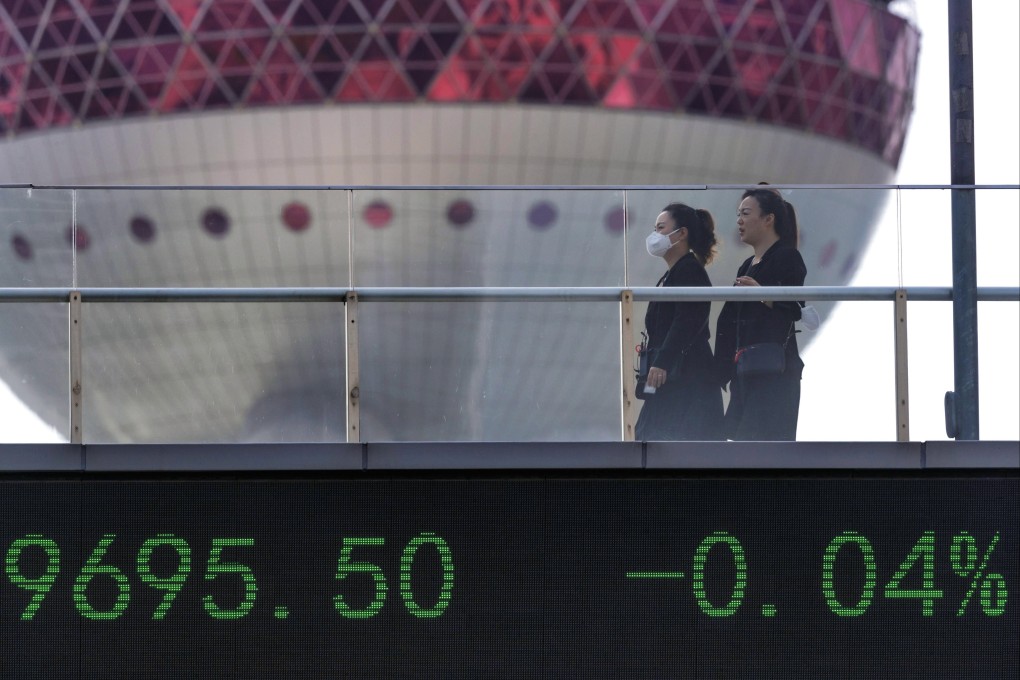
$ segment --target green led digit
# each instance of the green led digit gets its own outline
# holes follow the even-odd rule
[[[454,569],[452,555],[445,540],[430,532],[424,532],[410,541],[403,551],[400,568],[400,590],[403,601],[410,614],[419,618],[432,618],[440,616],[449,605],[454,581]],[[411,570],[418,548],[426,544],[434,545],[439,554],[443,576],[443,580],[438,599],[435,605],[430,609],[423,608],[415,602],[411,587]]]
[[[52,587],[60,570],[60,552],[58,546],[52,539],[46,538],[39,534],[28,534],[23,538],[15,540],[10,546],[5,558],[5,572],[10,581],[17,587],[30,591],[34,591],[31,600],[21,615],[21,620],[29,620],[33,619],[43,600]],[[37,547],[45,551],[47,558],[47,565],[45,571],[37,578],[27,578],[20,571],[19,561],[24,548]]]
[[[747,582],[747,566],[745,554],[742,546],[736,538],[725,532],[716,531],[702,541],[695,552],[693,562],[693,572],[692,577],[693,587],[697,602],[702,612],[712,617],[723,617],[733,615],[742,603]],[[718,543],[722,543],[728,546],[733,557],[736,570],[736,577],[730,600],[726,605],[719,607],[712,604],[707,595],[704,583],[704,573],[708,555],[712,547]]]
[[[111,565],[99,565],[102,559],[115,538],[116,534],[104,534],[76,578],[73,587],[73,598],[77,609],[82,616],[94,620],[110,620],[118,618],[126,610],[130,597],[130,587],[127,578],[119,568]],[[97,576],[108,576],[112,578],[119,591],[111,611],[101,611],[92,606],[87,597],[87,589],[90,582]]]
[[[876,573],[877,569],[872,546],[867,538],[855,531],[846,531],[833,539],[826,548],[823,559],[822,572],[822,588],[826,601],[832,612],[839,616],[848,617],[859,616],[865,612],[873,599],[876,582]],[[861,595],[856,605],[849,607],[840,602],[836,595],[834,587],[834,567],[837,556],[843,546],[851,543],[857,545],[861,552],[865,567],[865,581]]]
[[[386,580],[381,568],[374,564],[366,562],[351,562],[351,554],[354,547],[361,546],[384,545],[385,540],[381,538],[344,538],[339,559],[336,578],[342,581],[349,575],[353,573],[366,573],[371,575],[375,585],[374,600],[364,609],[352,609],[340,593],[334,597],[335,608],[346,618],[364,619],[374,616],[378,613],[385,601],[387,590]]]
[[[139,576],[142,582],[150,587],[166,591],[162,601],[153,613],[152,620],[162,620],[166,615],[167,611],[181,589],[191,569],[191,550],[187,542],[171,534],[160,534],[153,538],[147,539],[140,548],[137,557],[137,567]],[[163,579],[152,572],[150,562],[154,551],[161,546],[169,546],[178,554],[176,572]]]
[[[206,611],[212,618],[232,620],[244,617],[252,610],[257,594],[257,585],[253,571],[249,566],[236,562],[229,562],[221,561],[221,556],[224,549],[232,547],[254,547],[254,538],[212,538],[210,555],[205,576],[205,581],[212,581],[222,574],[239,574],[245,589],[244,595],[237,607],[230,609],[220,607],[214,600],[212,594],[204,595],[203,604]]]
[[[886,598],[914,598],[922,600],[922,616],[933,616],[935,599],[943,597],[943,591],[934,587],[934,531],[925,531],[921,537],[901,564],[890,581],[885,587],[884,593]],[[908,589],[899,587],[901,582],[908,572],[920,558],[922,565],[922,589]]]

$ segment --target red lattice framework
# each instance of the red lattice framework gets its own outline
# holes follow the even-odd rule
[[[911,111],[919,41],[917,30],[878,3],[859,0],[1,0],[0,5],[0,133],[10,136],[75,124],[155,114],[331,102],[504,102],[690,113],[784,126],[849,142],[897,165]]]

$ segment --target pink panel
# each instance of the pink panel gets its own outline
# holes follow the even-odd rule
[[[197,18],[202,0],[169,0],[169,5],[178,21],[179,24],[186,28],[192,28],[194,23]],[[135,3],[131,3],[140,5],[149,3]]]
[[[853,69],[877,78],[881,72],[879,52],[879,33],[875,21],[877,14],[873,13],[871,7],[859,2],[843,2],[835,4],[836,16],[835,26],[840,43],[842,53]]]
[[[337,100],[370,102],[383,101],[411,101],[415,96],[409,85],[400,74],[395,66],[387,62],[377,62],[373,63],[362,63],[353,68],[337,94]]]
[[[210,32],[248,30],[260,30],[265,31],[268,27],[266,21],[253,3],[247,0],[220,0],[209,4],[207,10],[199,20],[199,32]]]

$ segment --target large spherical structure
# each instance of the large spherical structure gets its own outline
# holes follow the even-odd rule
[[[894,175],[910,114],[918,41],[914,27],[879,3],[862,0],[733,1],[681,0],[62,0],[4,0],[0,13],[0,183],[45,185],[502,185],[659,185],[770,182],[885,183]],[[39,190],[8,188],[0,205],[0,286],[287,286],[650,285],[660,265],[641,252],[645,229],[664,203],[678,198],[714,211],[724,245],[722,259],[709,270],[717,284],[728,280],[743,256],[729,222],[739,192],[597,191],[260,191]],[[87,439],[121,441],[272,439],[335,440],[344,436],[343,346],[331,305],[120,306],[92,310],[86,325]],[[363,312],[362,427],[367,439],[598,439],[618,436],[615,308],[529,304],[510,311],[496,303],[429,306],[384,303]],[[800,211],[811,285],[846,283],[883,200],[846,191],[791,196]],[[0,330],[0,369],[19,395],[50,422],[61,423],[62,381],[33,354],[63,311],[21,311]]]

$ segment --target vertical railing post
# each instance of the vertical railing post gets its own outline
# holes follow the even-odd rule
[[[631,290],[624,290],[621,294],[620,304],[621,356],[621,383],[622,387],[621,400],[621,434],[623,441],[633,441],[635,437],[635,426],[636,418],[635,413],[634,382],[630,365],[633,360],[630,349],[634,339],[633,330],[633,294]]]
[[[909,391],[908,368],[907,315],[907,298],[906,291],[901,288],[896,291],[894,307],[895,319],[894,335],[895,347],[895,378],[897,426],[897,441],[904,442],[909,441]]]
[[[83,391],[81,353],[81,338],[82,312],[81,295],[79,291],[71,291],[69,298],[69,390],[70,420],[69,435],[71,444],[82,444],[82,413]]]
[[[952,412],[953,428],[947,421],[947,431],[958,440],[979,440],[978,337],[978,322],[976,284],[976,219],[975,190],[971,188],[953,188],[951,194],[954,350],[954,392],[947,396]],[[948,0],[950,106],[951,154],[951,184],[967,186],[975,183],[973,86],[973,33],[971,0]]]
[[[360,381],[358,335],[358,304],[356,291],[349,291],[345,298],[346,324],[345,332],[346,344],[345,363],[347,406],[347,442],[356,443],[361,442],[360,427]]]

